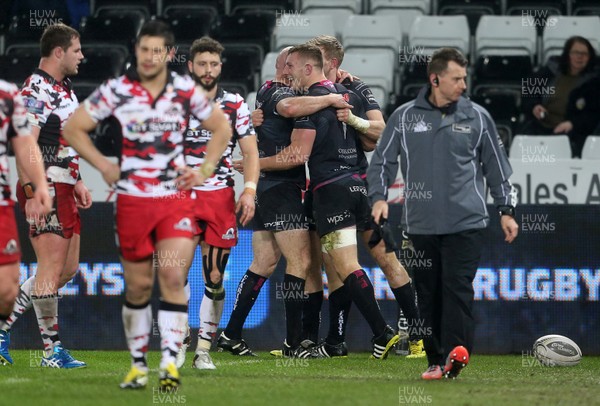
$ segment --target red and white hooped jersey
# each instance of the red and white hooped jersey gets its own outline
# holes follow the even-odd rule
[[[38,68],[34,70],[33,74],[26,79],[21,92],[27,110],[30,124],[40,128],[38,142],[43,158],[47,176],[52,182],[60,183],[75,184],[79,176],[79,155],[66,141],[62,136],[64,125],[79,104],[76,96],[72,89],[71,81],[67,78],[59,82],[46,72]]]
[[[159,197],[172,195],[178,192],[175,180],[179,174],[177,169],[185,166],[184,149],[184,132],[188,126],[188,120],[191,113],[203,121],[211,115],[213,106],[201,88],[196,86],[192,79],[169,71],[167,85],[155,100],[141,84],[137,71],[133,67],[123,76],[106,81],[85,100],[84,105],[87,111],[96,122],[112,115],[120,122],[122,136],[122,147],[120,161],[121,177],[117,184],[117,193],[141,197]]]
[[[219,86],[215,99],[230,123],[233,135],[212,177],[206,180],[203,185],[194,187],[195,190],[205,191],[216,190],[234,186],[233,171],[233,161],[232,156],[237,140],[249,136],[256,135],[250,119],[250,112],[247,104],[239,94],[227,92]],[[201,127],[201,121],[191,115],[188,129],[185,136],[185,157],[187,165],[197,169],[203,164],[207,145],[213,133]]]
[[[10,199],[11,195],[9,176],[8,147],[8,141],[14,136],[30,136],[31,130],[27,117],[27,111],[25,108],[23,100],[16,85],[2,80],[0,80],[0,207],[14,204]],[[15,131],[8,131],[11,127]]]

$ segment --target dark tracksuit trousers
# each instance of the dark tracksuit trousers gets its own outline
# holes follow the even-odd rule
[[[475,325],[472,310],[474,295],[472,284],[481,257],[483,230],[468,230],[453,234],[439,235],[426,235],[410,234],[416,254],[425,261],[418,262],[414,270],[414,277],[422,322],[425,329],[424,343],[429,365],[443,365],[448,354],[455,346],[462,345],[471,353],[473,345]]]

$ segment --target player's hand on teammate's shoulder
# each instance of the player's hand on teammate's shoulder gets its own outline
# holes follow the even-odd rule
[[[351,105],[345,100],[344,95],[340,94],[333,93],[328,96],[329,97],[333,100],[332,101],[331,106],[338,109],[349,109],[354,107]]]
[[[92,206],[92,199],[91,194],[88,188],[84,185],[83,181],[79,180],[75,185],[74,190],[74,195],[76,203],[76,208],[87,209]]]
[[[258,127],[262,125],[264,121],[264,114],[261,108],[255,109],[251,114],[252,124],[254,128]]]
[[[347,79],[351,82],[353,82],[356,78],[356,80],[360,80],[360,78],[356,76],[351,75],[349,72],[339,68],[336,77],[336,82],[340,83]]]

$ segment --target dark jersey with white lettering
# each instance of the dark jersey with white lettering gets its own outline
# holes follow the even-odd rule
[[[357,130],[337,119],[337,112],[335,108],[329,107],[310,115],[296,119],[294,128],[315,130],[316,134],[308,164],[311,181],[311,186],[315,187],[328,180],[337,179],[360,172],[360,165],[357,147],[359,142]],[[354,106],[352,110],[353,114],[360,117],[365,116],[357,95],[352,92],[338,88],[329,80],[324,80],[310,86],[308,90],[308,96],[322,96],[331,93],[342,93],[347,102]]]
[[[212,114],[213,105],[191,78],[169,71],[166,86],[155,99],[141,83],[134,67],[123,76],[107,80],[85,100],[84,105],[88,113],[97,122],[113,115],[120,123],[122,135],[122,144],[120,161],[121,177],[117,184],[117,193],[141,197],[157,197],[173,195],[178,192],[175,180],[181,167],[185,167],[184,150],[184,134],[191,113],[200,120],[206,119]]]
[[[59,183],[75,184],[79,176],[79,156],[74,149],[70,147],[62,135],[64,125],[79,104],[76,96],[72,89],[71,81],[67,78],[59,82],[46,72],[37,68],[26,80],[21,91],[28,114],[30,124],[40,128],[38,141],[44,162],[47,176],[51,181]]]
[[[286,118],[278,114],[276,109],[277,103],[286,98],[295,96],[293,90],[289,87],[281,82],[267,81],[261,87],[257,93],[256,102],[256,108],[260,108],[263,112],[264,116],[264,123],[255,129],[258,137],[258,145],[259,157],[266,157],[276,155],[291,143],[290,139],[292,131],[294,127],[294,120],[290,118]],[[291,169],[280,171],[264,171],[260,173],[260,180],[283,181],[296,183],[305,186],[306,178],[304,166],[299,166]]]
[[[9,168],[7,147],[8,141],[15,136],[29,136],[32,132],[27,117],[27,111],[25,108],[23,100],[16,85],[2,80],[0,80],[0,206],[12,205],[9,178]]]
[[[248,136],[254,136],[255,132],[251,122],[249,109],[247,104],[239,94],[227,92],[219,86],[215,99],[230,123],[233,134],[213,175],[205,181],[203,185],[194,187],[195,190],[208,191],[221,189],[234,186],[233,171],[233,151],[238,140]],[[185,153],[186,163],[193,168],[199,169],[204,162],[207,145],[212,136],[212,132],[202,128],[201,122],[191,115],[185,138]]]

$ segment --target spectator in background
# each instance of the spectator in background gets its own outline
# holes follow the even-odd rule
[[[587,39],[580,36],[573,36],[567,40],[557,64],[555,61],[550,61],[547,66],[541,69],[523,95],[523,108],[525,113],[533,115],[520,129],[519,134],[538,135],[567,134],[571,142],[573,156],[579,157],[586,136],[592,132],[598,123],[599,104],[598,77],[595,69],[596,61],[596,54],[594,49]]]

